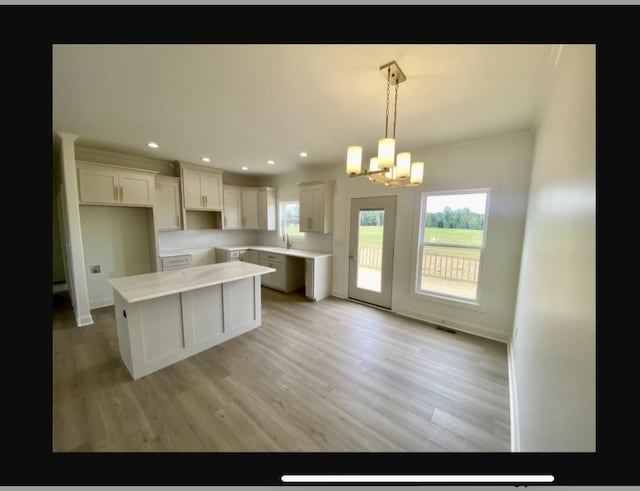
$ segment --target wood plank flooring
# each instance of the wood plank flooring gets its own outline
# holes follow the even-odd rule
[[[336,451],[419,451],[509,451],[509,404],[506,345],[463,333],[454,334],[380,310],[334,298],[314,303],[297,294],[284,294],[263,287],[263,325],[232,340],[133,382],[119,356],[113,307],[92,310],[95,325],[76,329],[66,293],[54,296],[53,329],[53,451]]]

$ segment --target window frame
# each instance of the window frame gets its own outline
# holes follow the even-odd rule
[[[413,293],[421,298],[426,297],[432,300],[444,303],[476,309],[480,309],[482,296],[481,287],[481,281],[483,269],[483,259],[486,247],[488,228],[491,193],[491,188],[475,188],[471,189],[437,191],[425,191],[420,194],[419,204],[420,208],[418,228],[416,265]],[[482,241],[481,246],[471,246],[456,244],[425,242],[424,238],[427,203],[428,196],[456,195],[465,194],[478,194],[480,193],[486,194],[484,222]],[[429,290],[423,290],[421,287],[423,259],[423,251],[425,246],[445,247],[480,250],[480,255],[478,269],[478,279],[476,289],[476,298],[472,299]]]
[[[289,204],[297,204],[300,208],[300,200],[288,200],[286,201],[279,201],[278,208],[279,219],[278,222],[279,236],[282,237],[287,233],[284,226],[285,219],[284,214],[284,207]],[[290,240],[302,241],[306,240],[307,236],[307,232],[300,232],[299,231],[300,235],[291,235]]]

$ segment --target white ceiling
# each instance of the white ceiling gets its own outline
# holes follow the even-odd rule
[[[251,174],[282,173],[301,165],[344,162],[348,145],[363,145],[366,158],[375,154],[377,140],[384,136],[386,81],[379,71],[379,66],[395,59],[408,79],[399,86],[397,125],[397,151],[471,139],[530,127],[546,79],[554,63],[552,45],[55,45],[53,51],[53,130],[78,134],[78,144],[154,157],[200,163],[202,155],[211,157],[211,166],[237,172],[246,164]],[[146,147],[148,140],[159,143],[157,150]],[[266,164],[268,158],[277,161],[272,167]],[[306,160],[297,153],[308,151]]]

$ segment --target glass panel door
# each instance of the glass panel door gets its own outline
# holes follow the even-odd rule
[[[349,298],[386,308],[391,308],[391,291],[393,272],[393,255],[395,232],[396,196],[363,198],[353,198],[351,205],[351,223],[349,265]]]

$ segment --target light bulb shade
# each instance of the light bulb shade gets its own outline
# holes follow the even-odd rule
[[[423,180],[424,168],[424,162],[415,162],[411,165],[410,184],[422,184]]]
[[[379,140],[378,145],[378,164],[381,169],[387,169],[392,168],[394,164],[395,152],[395,138],[384,138]]]
[[[408,152],[401,152],[403,153],[398,153],[396,161],[397,177],[400,179],[406,178],[410,176],[411,168],[411,154]]]
[[[348,146],[346,172],[349,174],[358,174],[361,172],[362,150],[362,146]]]
[[[372,172],[380,170],[378,163],[378,157],[372,157],[370,158],[369,171]]]

